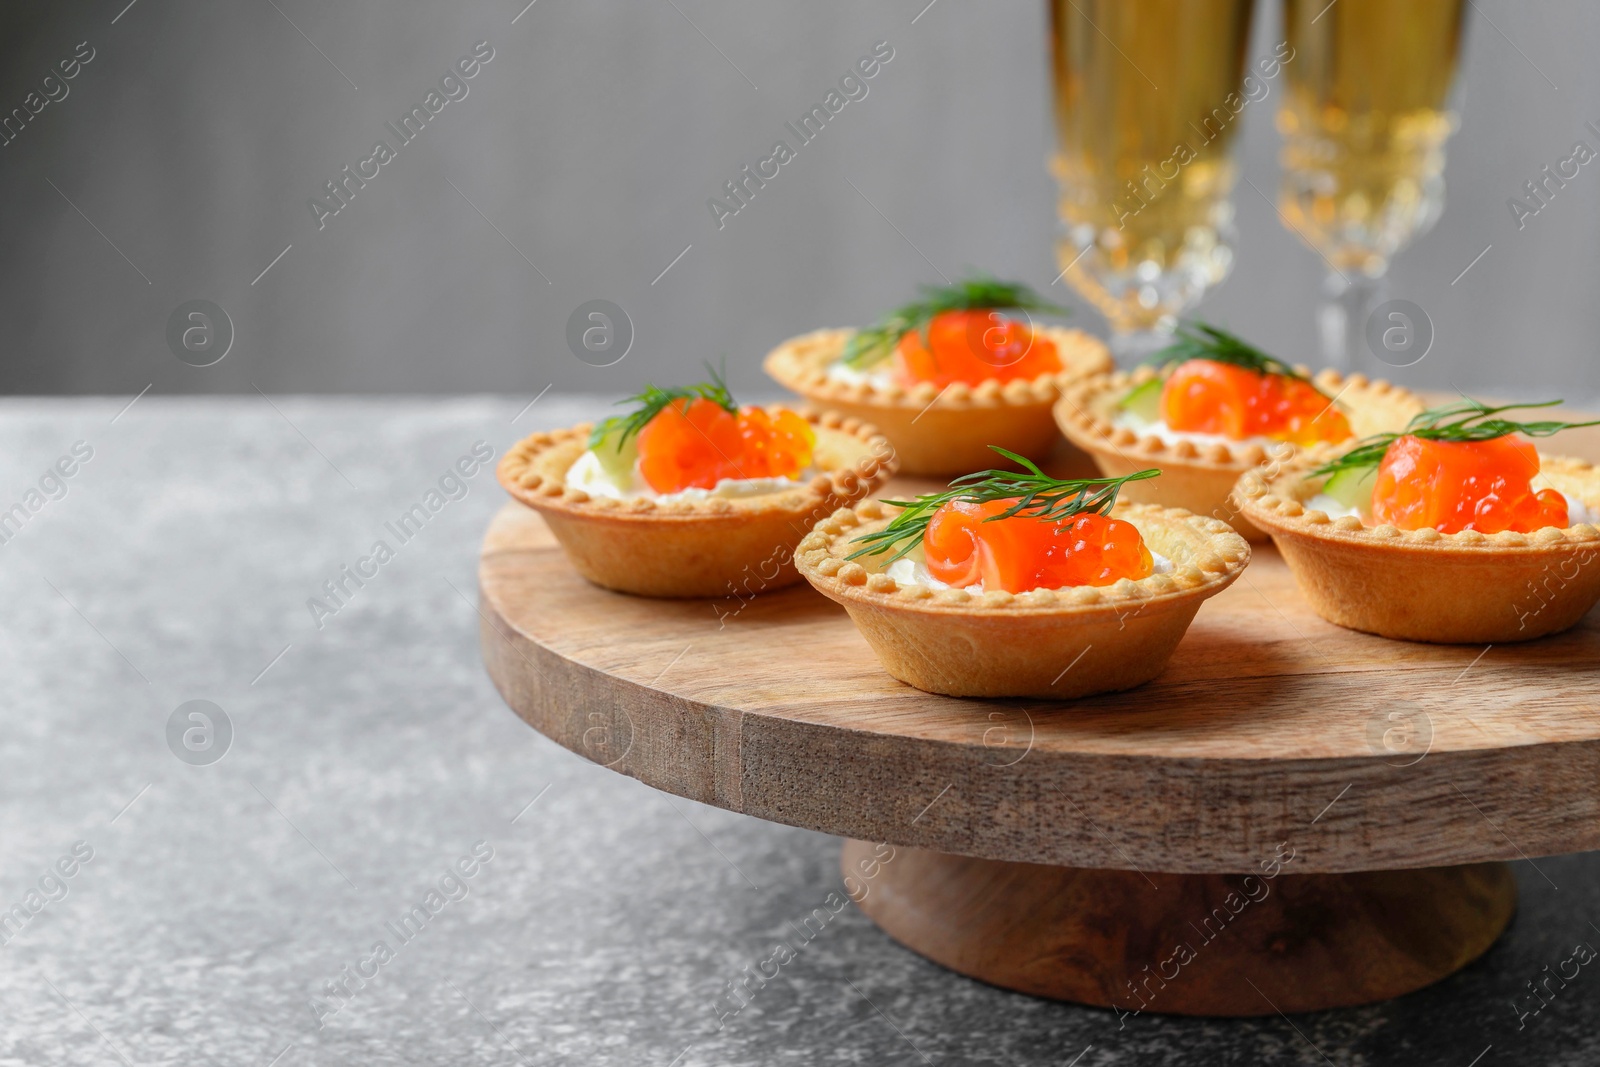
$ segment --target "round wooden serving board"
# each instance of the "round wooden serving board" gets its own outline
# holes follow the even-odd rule
[[[1434,646],[1385,640],[1329,625],[1306,609],[1277,553],[1261,545],[1240,581],[1204,605],[1163,675],[1134,691],[1067,703],[967,700],[925,694],[887,676],[844,612],[804,584],[743,601],[657,601],[604,591],[576,576],[537,515],[508,503],[488,531],[481,564],[484,652],[491,674],[512,708],[538,730],[578,753],[667,792],[771,820],[848,836],[987,858],[1076,866],[1192,872],[1248,872],[1282,840],[1293,843],[1299,873],[1405,868],[1600,848],[1600,620],[1595,612],[1566,634],[1513,646]]]
[[[893,936],[946,965],[1007,987],[1126,1009],[1221,1014],[1306,1010],[1391,996],[1444,976],[1484,951],[1512,915],[1516,890],[1501,860],[1600,848],[1600,612],[1562,635],[1513,646],[1437,646],[1390,641],[1327,624],[1306,607],[1276,551],[1260,545],[1241,580],[1204,605],[1163,675],[1130,692],[1069,702],[965,700],[926,694],[887,676],[843,610],[803,584],[748,599],[669,601],[614,594],[579,579],[534,511],[511,502],[491,522],[480,563],[483,656],[501,694],[530,725],[578,754],[676,795],[771,820],[860,840],[845,849],[845,872],[866,890],[857,902]],[[1208,973],[1250,976],[1251,983],[1152,979],[1150,968],[1175,967],[1172,940],[1187,927],[1200,934],[1205,914],[1249,916],[1255,931],[1203,949]],[[865,881],[862,841],[887,842],[897,857]],[[893,484],[884,497],[927,491],[930,483]],[[1257,904],[1244,876],[1269,890]],[[1532,591],[1506,590],[1509,610]]]

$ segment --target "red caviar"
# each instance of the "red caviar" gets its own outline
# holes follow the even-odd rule
[[[1151,575],[1154,561],[1139,532],[1131,523],[1092,512],[1081,513],[1056,523],[1025,515],[990,521],[984,520],[1004,512],[1016,503],[1016,498],[981,503],[957,500],[942,505],[929,520],[923,539],[925,563],[933,578],[959,588],[982,582],[985,591],[1001,589],[1014,594],[1040,588],[1108,585],[1122,578],[1137,579]]]
[[[1437,441],[1406,435],[1389,446],[1379,466],[1372,494],[1373,522],[1410,530],[1431,527],[1445,534],[1470,529],[1486,534],[1504,531],[1531,532],[1546,526],[1565,528],[1569,522],[1566,499],[1555,489],[1532,490],[1530,482],[1541,468],[1534,444],[1513,434],[1482,441]]]
[[[1161,413],[1168,427],[1177,430],[1221,435],[1235,441],[1254,436],[1305,444],[1322,441],[1343,441],[1352,435],[1347,419],[1311,383],[1284,375],[1261,374],[1244,367],[1213,360],[1193,359],[1178,365],[1168,377],[1162,391]]]
[[[810,464],[816,434],[799,414],[785,410],[774,415],[761,408],[746,407],[733,414],[711,399],[676,400],[651,419],[638,434],[639,467],[646,482],[654,492],[669,493],[693,487],[711,489],[724,479],[793,477]]]
[[[990,378],[1003,382],[1019,379],[1030,379],[1063,369],[1055,343],[1033,331],[1027,323],[1010,319],[989,308],[940,312],[929,321],[926,343],[920,330],[911,330],[901,336],[895,350],[895,372],[901,384],[909,386],[927,382],[942,388],[957,382],[975,386]]]

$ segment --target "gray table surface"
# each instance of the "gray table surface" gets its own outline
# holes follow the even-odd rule
[[[1591,1064],[1600,1058],[1600,967],[1587,967],[1538,1014],[1518,1020],[1530,982],[1600,935],[1596,858],[1575,856],[1518,864],[1522,907],[1509,932],[1481,961],[1437,987],[1379,1006],[1307,1016],[1236,1021],[1140,1017],[1120,1027],[1114,1014],[1004,993],[942,970],[897,946],[852,908],[844,911],[738,1015],[718,1026],[719,1001],[731,981],[839,886],[836,840],[675,799],[582,760],[534,733],[503,705],[481,667],[474,602],[478,540],[504,496],[485,469],[403,546],[385,530],[481,440],[500,453],[521,434],[593,416],[597,403],[548,396],[518,415],[529,399],[171,401],[148,395],[119,415],[127,399],[0,401],[0,511],[19,501],[80,440],[94,452],[0,550],[6,638],[0,645],[0,907],[28,915],[0,949],[0,1064],[370,1065],[1065,1064]],[[223,708],[235,735],[219,762],[191,766],[169,750],[166,724],[180,704],[198,698]],[[318,630],[306,601],[383,538],[395,555]],[[404,942],[390,928],[478,844],[492,859],[447,888],[430,921]],[[382,940],[392,955],[331,1014],[326,985],[364,966]],[[69,878],[47,877],[79,841],[93,856]]]

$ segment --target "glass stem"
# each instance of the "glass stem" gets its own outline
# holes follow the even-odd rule
[[[1372,361],[1366,352],[1365,330],[1367,318],[1376,304],[1382,281],[1359,272],[1344,275],[1330,272],[1323,286],[1323,302],[1318,312],[1319,331],[1325,365],[1345,374],[1366,368]]]

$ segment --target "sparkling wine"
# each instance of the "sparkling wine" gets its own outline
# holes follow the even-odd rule
[[[1444,144],[1456,125],[1447,103],[1454,84],[1463,31],[1464,0],[1337,0],[1283,0],[1285,36],[1295,51],[1277,119],[1284,141],[1279,205],[1289,225],[1342,273],[1380,277],[1392,255],[1435,221],[1443,206]]]
[[[1236,175],[1229,151],[1250,96],[1244,83],[1245,54],[1253,5],[1250,0],[1052,0],[1053,77],[1059,151],[1052,166],[1060,185],[1059,214],[1063,225],[1058,258],[1069,282],[1107,316],[1115,333],[1169,329],[1177,315],[1225,277],[1233,261],[1230,194]]]

